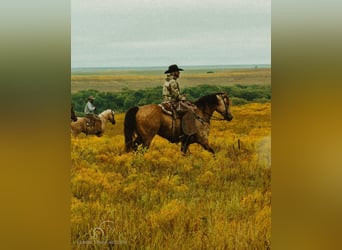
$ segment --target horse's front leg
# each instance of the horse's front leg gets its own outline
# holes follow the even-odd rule
[[[205,144],[200,144],[203,148],[211,153],[215,154],[214,150],[210,147],[208,143],[203,143]]]
[[[191,137],[193,136],[185,135],[184,136],[182,139],[181,146],[181,151],[185,154],[187,151],[191,141]]]

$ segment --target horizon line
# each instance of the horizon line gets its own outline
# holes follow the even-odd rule
[[[159,66],[161,65],[155,66],[150,66],[152,65],[148,66],[81,66],[71,67],[71,69],[124,69],[122,68],[128,69],[133,68],[131,69],[144,68],[163,68],[166,66]],[[189,65],[183,64],[185,65],[180,65],[180,67],[226,67],[249,66],[256,66],[260,65],[267,66],[271,66],[271,63],[254,63],[256,64],[251,63],[248,63],[244,64],[212,64],[204,65],[206,64],[193,65]]]

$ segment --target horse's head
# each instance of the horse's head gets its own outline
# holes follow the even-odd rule
[[[108,119],[113,125],[116,124],[115,118],[115,114],[113,110],[110,110],[109,118]]]
[[[218,104],[216,108],[216,111],[221,114],[224,118],[226,120],[230,121],[234,118],[233,117],[230,111],[229,104],[229,98],[227,94],[225,93],[219,93],[215,95],[218,101]]]

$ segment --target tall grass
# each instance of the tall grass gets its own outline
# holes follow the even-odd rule
[[[209,142],[216,152],[215,157],[197,145],[190,145],[190,152],[183,156],[180,151],[180,145],[170,143],[157,136],[148,150],[141,148],[135,153],[124,153],[123,122],[124,114],[116,115],[117,125],[108,124],[104,136],[100,138],[82,135],[77,138],[71,138],[71,158],[72,162],[71,177],[72,201],[71,211],[72,241],[73,249],[103,249],[110,247],[121,249],[269,249],[271,242],[271,169],[270,146],[271,127],[270,116],[271,103],[258,104],[254,103],[230,108],[235,118],[230,122],[212,121]]]

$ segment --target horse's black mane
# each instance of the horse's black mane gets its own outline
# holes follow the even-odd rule
[[[216,95],[221,94],[223,93],[219,92],[217,93],[216,93],[208,95],[201,97],[196,101],[195,100],[195,105],[199,107],[203,107],[207,105],[212,106],[217,105],[218,103],[218,101]]]

